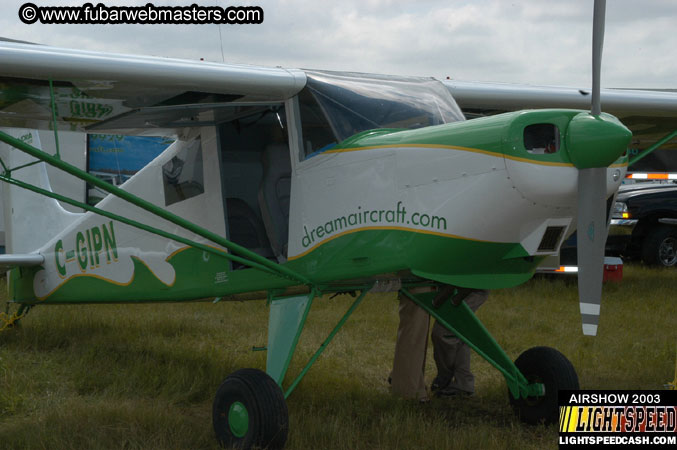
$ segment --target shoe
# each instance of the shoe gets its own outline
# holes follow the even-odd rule
[[[442,389],[435,391],[435,397],[455,397],[457,398],[462,397],[470,397],[474,396],[474,392],[466,391],[453,387],[449,386]]]
[[[446,388],[449,384],[451,380],[452,379],[439,375],[437,375],[434,379],[431,384],[431,391],[434,393],[442,389]]]

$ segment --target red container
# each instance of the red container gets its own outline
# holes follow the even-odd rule
[[[621,282],[623,274],[623,262],[621,258],[613,257],[605,257],[604,263],[603,282]]]

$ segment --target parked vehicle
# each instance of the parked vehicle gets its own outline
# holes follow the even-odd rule
[[[647,264],[669,267],[677,264],[677,184],[662,184],[644,183],[621,186],[613,209],[607,245],[607,254],[619,255],[627,259],[640,259]]]

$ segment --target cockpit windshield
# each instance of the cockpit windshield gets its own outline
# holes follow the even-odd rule
[[[435,79],[335,72],[306,71],[308,81],[305,90],[300,94],[301,116],[304,126],[304,138],[311,136],[319,138],[314,141],[306,141],[305,154],[309,155],[328,148],[362,131],[380,128],[393,128],[412,129],[464,120],[462,112],[444,85]],[[324,132],[319,133],[319,128],[325,128]]]

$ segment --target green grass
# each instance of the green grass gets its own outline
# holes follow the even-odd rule
[[[266,344],[267,310],[262,302],[224,303],[215,304],[48,306],[33,309],[18,328],[0,333],[0,449],[217,449],[211,427],[211,403],[216,389],[226,375],[241,367],[265,367],[265,353],[250,350]],[[435,400],[425,405],[390,397],[386,380],[391,367],[397,324],[397,302],[395,294],[368,296],[288,401],[291,422],[288,449],[375,449],[444,448],[539,449],[556,447],[557,433],[553,427],[529,427],[516,420],[509,408],[505,384],[499,372],[474,354],[473,359],[477,395],[471,399]],[[536,279],[517,288],[493,292],[478,315],[513,359],[529,347],[545,344],[560,349],[576,366],[583,389],[659,389],[674,377],[675,359],[677,270],[661,271],[626,265],[623,284],[606,286],[599,335],[595,338],[581,336],[576,285],[559,280]],[[330,300],[326,297],[315,302],[289,374],[296,375],[353,300],[346,295]],[[427,383],[435,374],[431,352],[427,364]]]

